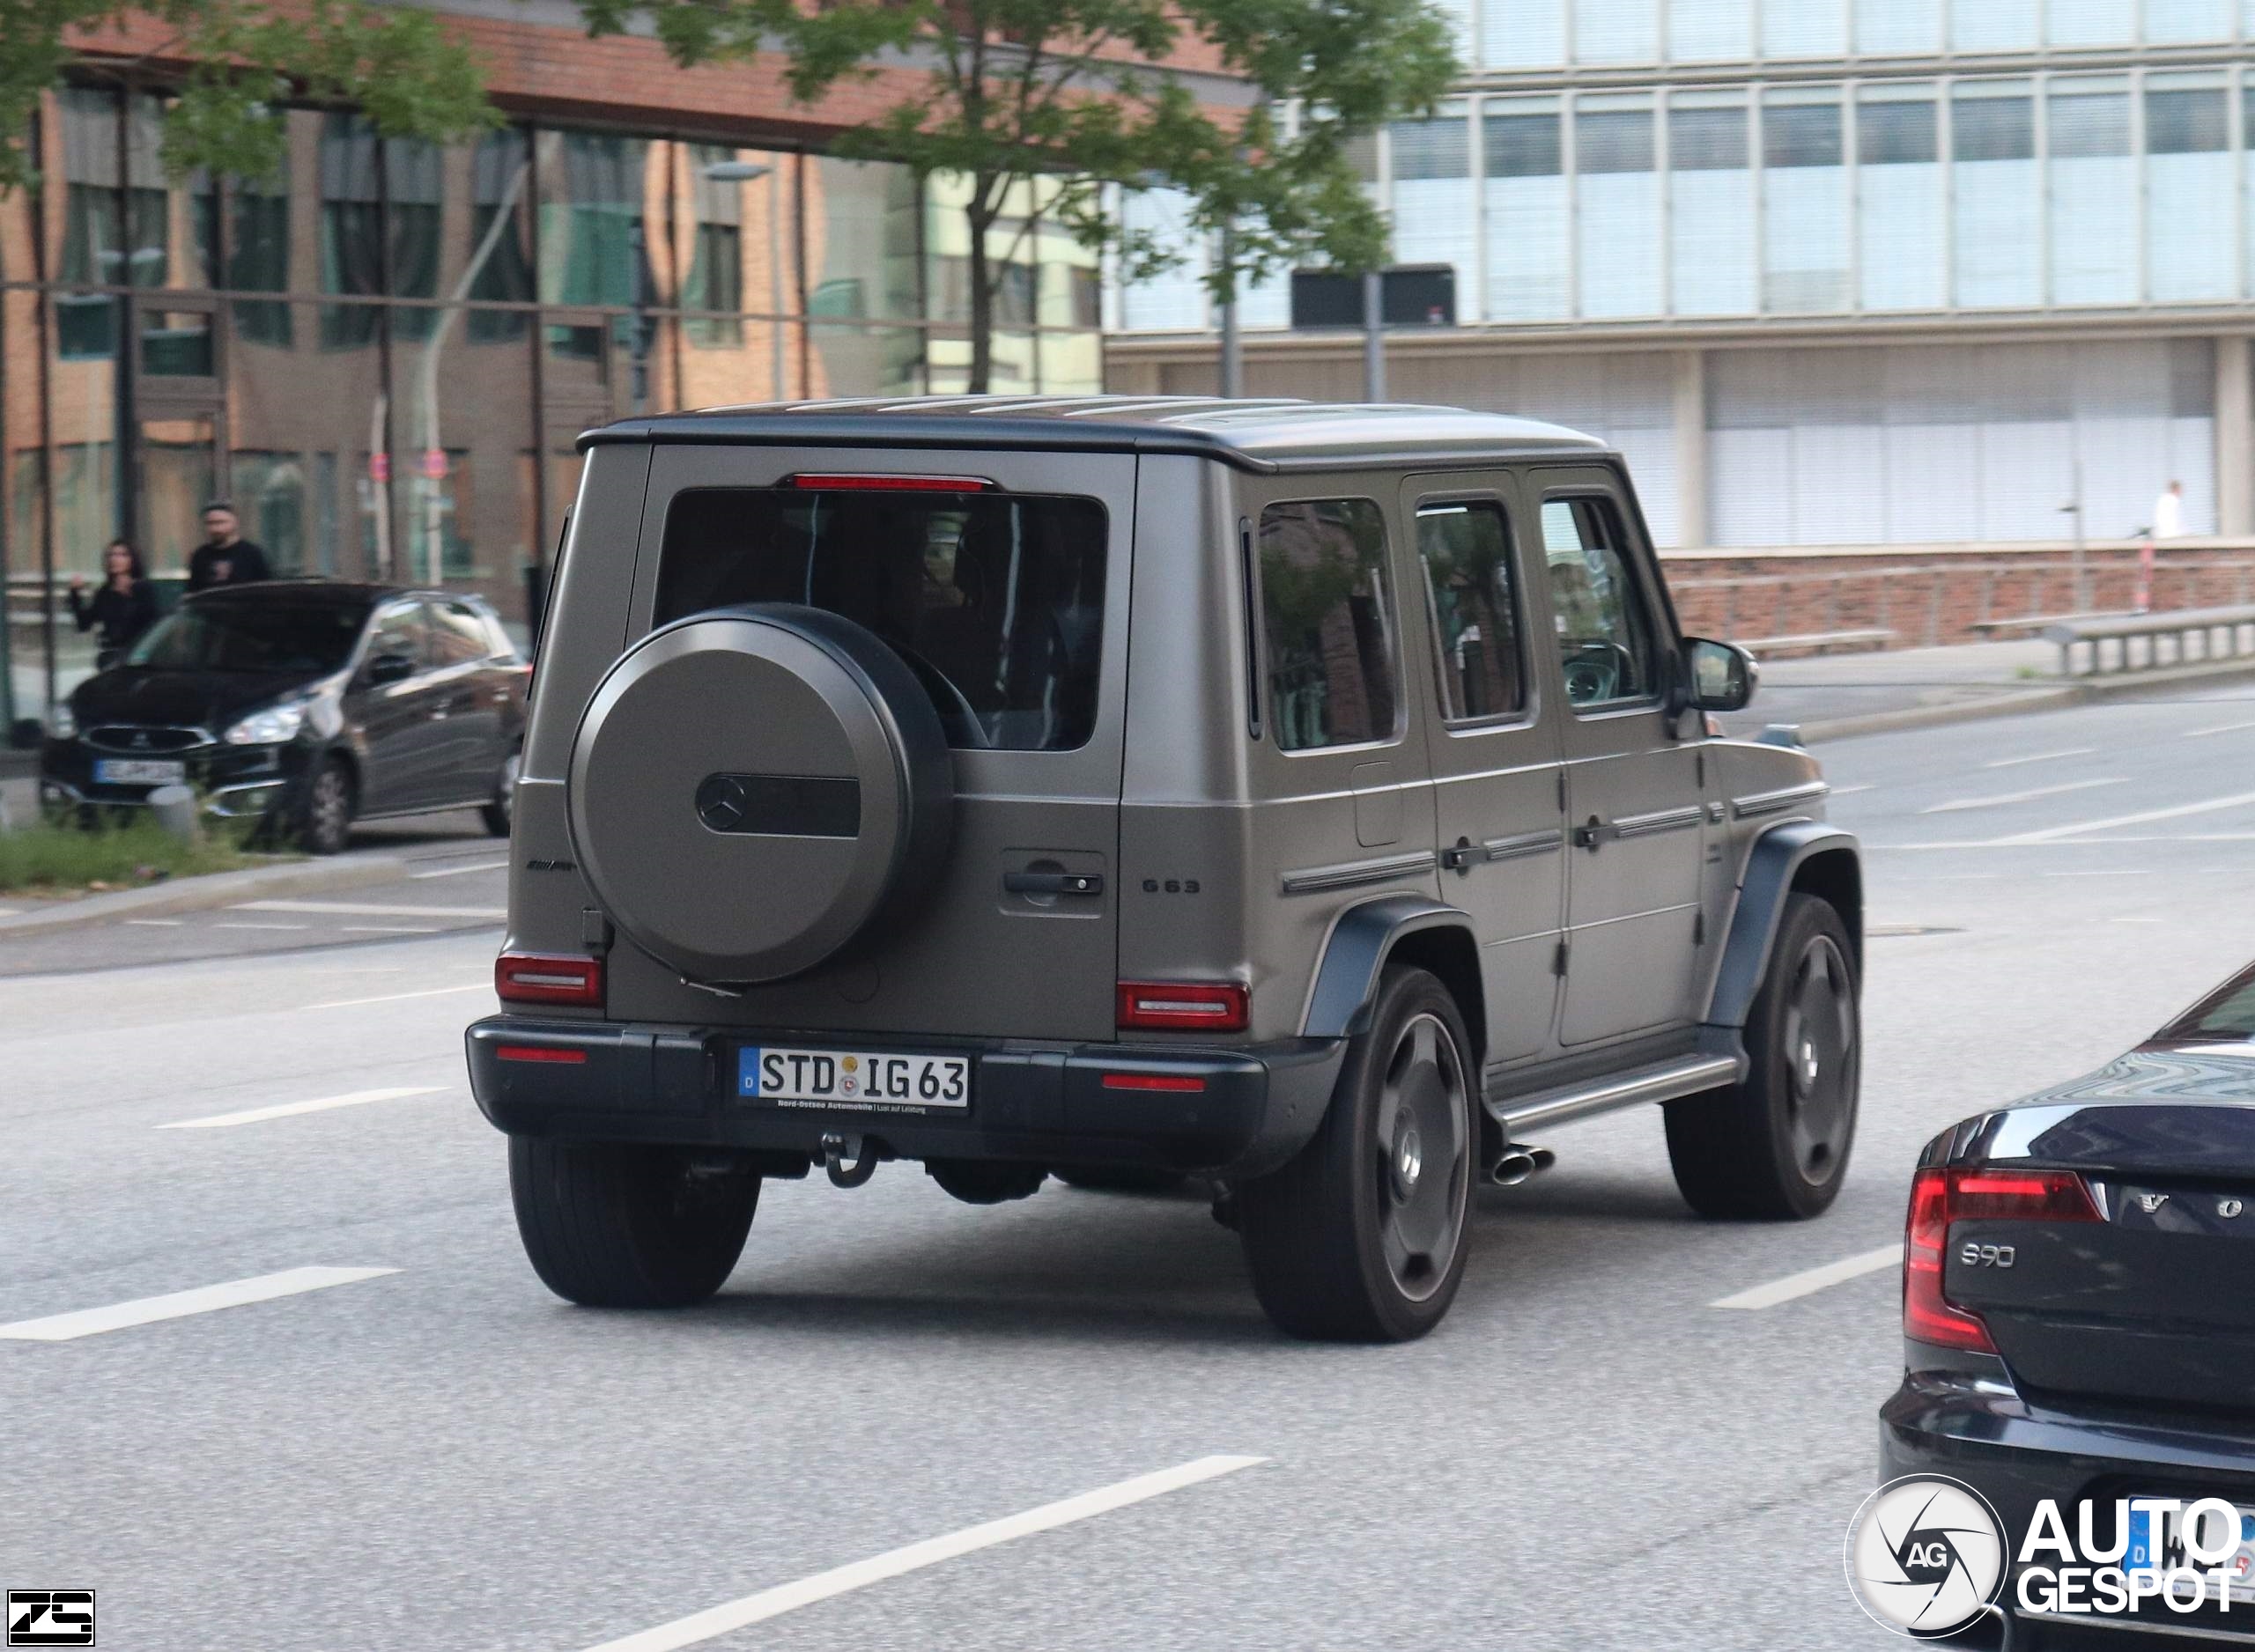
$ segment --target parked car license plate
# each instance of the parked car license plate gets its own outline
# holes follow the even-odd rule
[[[129,784],[165,785],[183,782],[186,777],[186,763],[176,760],[110,759],[97,759],[94,767],[94,778],[100,784]]]
[[[2131,1510],[2129,1543],[2122,1562],[2125,1572],[2163,1570],[2192,1564],[2184,1545],[2180,1511]],[[2237,1552],[2217,1567],[2194,1567],[2208,1576],[2220,1570],[2228,1577],[2230,1599],[2236,1603],[2255,1601],[2255,1508],[2239,1505],[2239,1545]],[[2212,1525],[2203,1537],[2217,1537]]]
[[[745,1046],[739,1049],[738,1094],[742,1099],[783,1106],[902,1110],[933,1109],[967,1110],[970,1105],[971,1058],[962,1056]]]

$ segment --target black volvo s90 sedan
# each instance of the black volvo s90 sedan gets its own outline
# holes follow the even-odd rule
[[[321,854],[344,848],[353,821],[475,806],[495,836],[509,831],[529,672],[491,608],[474,596],[373,585],[292,580],[219,587],[193,595],[142,638],[122,661],[82,683],[55,711],[41,757],[41,802],[57,815],[141,805],[159,785],[194,785],[214,815],[263,819]]]
[[[1916,1174],[1908,1216],[1903,1310],[1907,1372],[1882,1412],[1882,1478],[1942,1474],[1981,1491],[2003,1522],[2015,1652],[2056,1642],[2073,1626],[2074,1644],[2183,1645],[2224,1638],[2255,1646],[2255,966],[2249,967],[2149,1040],[2097,1072],[1963,1122],[1928,1144]],[[2094,1594],[2079,1585],[2063,1597],[2051,1577],[2022,1578],[2017,1557],[2042,1500],[2052,1500],[2081,1560],[2160,1575],[2188,1566],[2208,1582],[2206,1604],[2177,1611],[2148,1594],[2134,1613],[2094,1609]],[[2179,1512],[2206,1498],[2237,1507],[2238,1549],[2219,1562],[2187,1550]],[[2222,1511],[2209,1506],[2197,1546],[2223,1548]],[[2059,1570],[2063,1558],[2050,1549],[2029,1562]]]

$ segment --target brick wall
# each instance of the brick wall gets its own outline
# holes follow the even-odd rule
[[[1753,638],[1867,629],[1892,630],[1897,647],[1980,641],[1974,626],[1983,621],[2075,611],[2077,605],[2069,545],[1940,547],[1877,551],[1662,552],[1662,563],[1685,631],[1719,638]],[[2157,549],[2149,605],[2155,611],[2255,602],[2255,541],[2193,541]],[[2136,605],[2139,552],[2135,544],[2092,545],[2086,553],[2091,610],[2128,610]]]

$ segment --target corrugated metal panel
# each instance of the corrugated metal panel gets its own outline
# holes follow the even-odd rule
[[[1753,0],[1668,0],[1667,26],[1667,56],[1675,63],[1710,60],[1743,61],[1753,57]]]

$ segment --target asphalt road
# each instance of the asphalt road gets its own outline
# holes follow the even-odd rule
[[[111,969],[99,932],[0,984],[0,1327],[307,1268],[392,1270],[259,1302],[48,1342],[0,1337],[0,1583],[98,1589],[101,1648],[569,1651],[691,1644],[642,1634],[697,1612],[1220,1453],[1264,1461],[1116,1508],[1052,1509],[1020,1535],[841,1593],[861,1573],[765,1602],[796,1609],[694,1645],[831,1652],[898,1648],[1705,1648],[1897,1646],[1850,1603],[1839,1567],[1845,1523],[1874,1476],[1874,1418],[1898,1367],[1895,1273],[1883,1267],[1759,1309],[1716,1309],[1717,1299],[1896,1243],[1909,1163],[1923,1140],[1964,1112],[2096,1065],[2255,951],[2255,690],[1842,741],[1825,749],[1840,818],[1867,836],[1873,898],[1864,1127],[1846,1191],[1827,1219],[1799,1227],[1703,1224],[1676,1198],[1651,1111],[1557,1131],[1558,1167],[1524,1188],[1482,1194],[1474,1258],[1452,1318],[1418,1345],[1341,1350],[1282,1341],[1253,1307],[1235,1243],[1194,1199],[1095,1195],[1059,1187],[992,1210],[954,1204],[913,1166],[888,1166],[863,1190],[770,1183],[741,1268],[713,1305],[666,1316],[576,1311],[547,1296],[521,1259],[505,1188],[503,1148],[463,1089],[459,1029],[486,1007],[492,925],[409,935],[213,930],[199,959]],[[414,885],[424,905],[477,905],[489,873]],[[166,1126],[344,1095],[358,1103],[185,1130]]]

